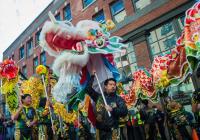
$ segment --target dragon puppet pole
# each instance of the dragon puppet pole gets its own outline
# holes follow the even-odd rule
[[[108,105],[105,98],[104,94],[99,81],[97,74],[95,72],[95,76],[97,80],[98,85],[100,89],[101,95],[102,93],[103,100],[106,106]],[[108,111],[107,110],[109,117],[111,117],[111,113]]]
[[[42,80],[44,87],[45,92],[47,100],[48,101],[49,101],[49,97],[48,96],[46,87],[44,74],[42,74]],[[52,112],[50,106],[48,106],[50,114],[51,123],[53,132],[55,135],[55,131],[53,123]]]

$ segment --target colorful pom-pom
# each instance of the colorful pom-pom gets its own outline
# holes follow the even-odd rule
[[[106,26],[108,30],[112,30],[115,26],[114,22],[111,20],[107,20],[106,22]]]
[[[36,73],[40,75],[46,74],[47,73],[47,69],[44,65],[40,65],[36,67]]]

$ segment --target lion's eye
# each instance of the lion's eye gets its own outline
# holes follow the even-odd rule
[[[99,48],[101,48],[105,46],[105,39],[101,37],[101,38],[96,39],[95,42],[95,46]]]

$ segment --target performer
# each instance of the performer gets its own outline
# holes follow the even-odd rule
[[[200,88],[199,88],[195,90],[192,97],[192,110],[193,112],[197,123],[200,125]],[[200,66],[197,70],[197,75],[196,73],[197,78],[200,78]]]
[[[145,140],[146,134],[145,136],[144,121],[144,116],[142,111],[143,111],[141,107],[141,106],[141,105],[137,107],[139,108],[134,107],[136,108],[131,108],[129,111],[129,119],[127,125],[127,130],[128,140],[136,140],[140,139],[141,140]]]
[[[181,136],[184,140],[190,140],[192,139],[190,135],[190,134],[186,128],[186,126],[190,124],[189,122],[190,122],[188,114],[180,104],[174,101],[171,101],[168,105],[168,109],[169,113],[168,111],[169,119],[170,123],[176,125],[175,128],[176,126]]]
[[[41,97],[40,100],[39,107],[37,108],[38,120],[38,124],[39,134],[38,136],[39,140],[52,140],[53,138],[53,132],[51,126],[51,122],[49,114],[48,105],[49,107],[48,100],[47,102],[45,97]]]
[[[11,120],[11,116],[10,112],[7,112],[5,117],[5,121],[3,122],[4,126],[6,129],[6,140],[14,140],[14,133],[15,131],[14,128],[15,130],[14,125],[15,125],[12,119]]]
[[[3,140],[4,138],[4,129],[5,131],[3,123],[5,119],[3,112],[3,111],[0,110],[0,140]]]
[[[13,120],[16,121],[15,126],[16,124],[15,139],[16,140],[33,140],[33,136],[32,135],[33,131],[33,127],[36,123],[37,122],[35,109],[32,106],[31,108],[32,100],[31,95],[29,94],[25,94],[21,97],[22,99],[22,103],[12,117]]]
[[[80,139],[85,140],[89,140],[87,139],[92,140],[93,140],[93,137],[91,131],[90,133],[91,127],[91,125],[86,116],[84,116],[84,115],[79,109],[79,123],[78,121],[79,125],[79,135],[78,135]]]
[[[86,91],[90,96],[92,98],[96,105],[95,115],[96,119],[96,127],[99,131],[99,136],[100,140],[108,140],[115,139],[112,137],[116,137],[116,134],[119,122],[119,118],[127,115],[128,111],[124,101],[120,96],[116,95],[116,80],[112,78],[105,80],[104,84],[105,90],[104,94],[108,105],[106,106],[104,106],[104,104],[102,96],[93,89],[92,87],[94,79],[94,75],[92,75],[90,80],[86,88]],[[108,116],[108,112],[107,112],[108,110],[111,114],[111,117]]]
[[[192,97],[192,111],[194,114],[194,118],[195,116],[196,123],[195,127],[197,131],[197,133],[200,139],[200,88],[196,90],[195,90]]]

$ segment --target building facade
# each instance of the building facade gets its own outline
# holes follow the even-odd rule
[[[111,32],[112,35],[120,36],[124,39],[124,43],[128,43],[129,47],[124,53],[115,55],[116,64],[121,74],[126,77],[130,75],[139,68],[143,67],[150,68],[154,57],[160,55],[170,52],[172,48],[174,48],[176,44],[176,40],[180,35],[183,29],[183,26],[185,11],[195,3],[195,0],[75,0],[60,0],[58,1],[54,1],[48,5],[46,9],[32,22],[29,26],[8,48],[3,54],[3,59],[11,58],[17,62],[21,71],[25,76],[29,77],[35,73],[35,67],[40,64],[49,65],[50,67],[54,59],[54,58],[50,56],[39,47],[39,35],[42,27],[45,21],[48,20],[48,12],[51,11],[55,16],[57,20],[68,20],[75,24],[80,20],[91,19],[104,23],[107,19],[111,19],[115,22],[116,26]],[[198,87],[198,79],[194,78],[188,83],[177,87],[175,90],[192,91],[193,86]]]

